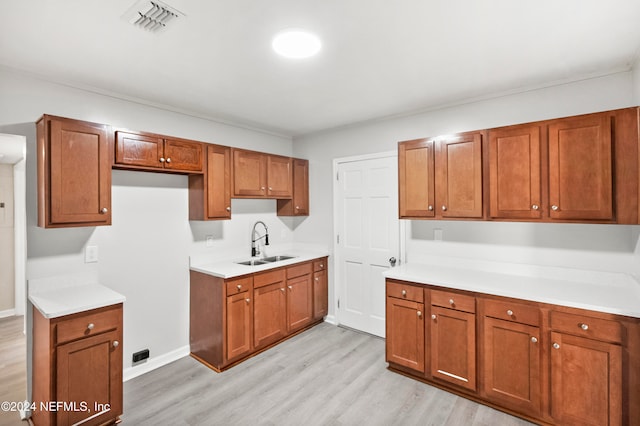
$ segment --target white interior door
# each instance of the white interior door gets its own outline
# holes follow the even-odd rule
[[[337,171],[335,190],[336,215],[335,219],[336,229],[336,285],[338,297],[338,322],[343,325],[382,337],[385,335],[385,287],[383,271],[390,267],[390,257],[399,258],[399,230],[397,184],[397,157],[394,152],[373,158],[336,160]]]

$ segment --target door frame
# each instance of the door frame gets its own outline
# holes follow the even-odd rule
[[[338,307],[338,301],[342,284],[339,279],[340,275],[338,270],[339,266],[337,235],[338,235],[338,189],[337,191],[339,167],[343,163],[357,162],[392,157],[396,159],[396,173],[398,152],[395,150],[354,156],[335,158],[333,160],[332,176],[333,184],[333,231],[332,252],[334,255],[332,275],[333,287],[333,297],[332,302],[335,309],[334,321],[336,325],[340,325],[340,310]],[[399,218],[398,239],[398,259],[396,267],[406,262],[406,221]]]

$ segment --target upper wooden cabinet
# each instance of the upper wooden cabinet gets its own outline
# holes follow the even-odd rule
[[[483,218],[483,180],[482,157],[482,135],[479,131],[436,139],[421,139],[399,143],[399,205],[400,217],[409,218]]]
[[[215,220],[231,218],[231,148],[217,145],[206,144],[206,159],[205,174],[201,175],[195,174],[189,176],[189,220]]]
[[[308,160],[300,159],[293,159],[293,199],[279,199],[277,202],[277,216],[309,216],[309,164]]]
[[[527,125],[490,130],[489,135],[490,204],[490,217],[495,218],[528,219],[538,219],[542,217],[541,147],[542,146],[540,125]]]
[[[240,198],[292,198],[292,158],[239,149],[232,149],[233,163],[232,196]]]
[[[129,169],[134,169],[158,171],[158,170],[178,172],[203,173],[203,144],[199,142],[167,137],[150,133],[117,131],[115,143],[115,158],[114,167]]]
[[[45,115],[37,123],[37,136],[38,226],[48,228],[111,225],[111,159],[109,147],[111,139],[110,126]]]

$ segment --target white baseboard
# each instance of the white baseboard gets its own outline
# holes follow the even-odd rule
[[[123,374],[123,382],[125,382],[139,376],[147,373],[170,363],[189,355],[190,353],[190,349],[189,345],[187,345],[172,351],[154,358],[150,358],[147,362],[124,369]]]
[[[324,320],[324,321],[333,325],[337,325],[336,317],[333,315],[327,315]]]
[[[0,318],[15,316],[15,309],[11,308],[13,309],[11,309],[0,311]]]

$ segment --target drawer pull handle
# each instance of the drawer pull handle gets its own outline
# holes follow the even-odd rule
[[[434,209],[432,205],[428,205],[428,211],[433,211]]]
[[[250,298],[247,298],[245,299],[247,303],[250,303]]]
[[[284,292],[286,290],[284,288],[280,288],[281,292]]]
[[[560,347],[561,346],[557,343],[553,343],[553,348],[555,349],[559,349]]]
[[[420,319],[422,316],[422,312],[421,311],[417,311],[417,315]]]
[[[293,287],[290,285],[288,286],[289,290],[292,290]]]
[[[539,206],[537,204],[533,204],[532,207],[532,209],[536,211],[539,210]]]
[[[324,265],[322,264],[320,264],[320,268],[323,269],[324,267]]]
[[[118,342],[117,340],[113,342],[113,347],[116,348],[119,346],[119,340]]]
[[[507,312],[506,312],[508,316],[513,316],[513,314],[514,314],[512,310],[507,310]]]
[[[441,209],[443,210],[441,211],[446,211],[447,209],[448,208],[444,205],[442,205]]]
[[[406,290],[402,290],[402,295],[403,297],[407,295],[407,294]]]
[[[538,341],[538,339],[536,337],[532,336],[531,338],[531,342],[533,343],[537,343]]]
[[[552,205],[552,207],[551,207],[553,211],[558,211],[559,209],[560,208],[556,205]]]
[[[450,305],[454,305],[455,304],[454,299],[449,299],[449,301]]]
[[[318,277],[315,277],[315,280],[316,282],[320,280],[319,279]]]
[[[170,157],[169,159],[168,157],[166,160],[167,163],[170,163],[171,161]]]
[[[166,160],[162,157],[158,160],[162,163],[164,163]]]
[[[108,213],[108,209],[105,207],[103,207],[100,211],[101,214],[105,214]]]
[[[230,211],[229,212],[231,211],[231,207],[226,207],[226,211]]]
[[[589,327],[587,324],[583,323],[581,323],[580,326],[581,329],[585,331],[586,331],[590,328]]]
[[[431,317],[433,320],[436,320],[437,318],[438,317],[434,314],[432,314]]]
[[[242,286],[243,285],[238,284],[237,287],[238,290],[241,290]]]
[[[89,323],[87,327],[88,330],[93,330],[95,326],[93,323]]]

